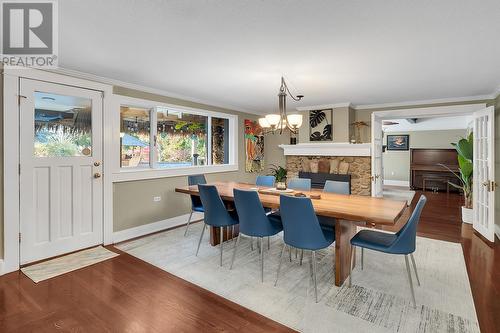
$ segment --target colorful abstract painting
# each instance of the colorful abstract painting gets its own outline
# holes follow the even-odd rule
[[[263,134],[262,129],[256,121],[246,119],[244,120],[245,130],[244,135],[245,143],[246,159],[245,168],[246,172],[260,172],[264,170],[264,138]]]

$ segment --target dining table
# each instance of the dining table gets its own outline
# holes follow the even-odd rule
[[[368,196],[339,194],[323,192],[320,188],[306,191],[283,192],[281,195],[298,195],[310,197],[315,211],[316,215],[335,219],[335,240],[334,251],[335,285],[340,287],[349,275],[351,260],[351,252],[350,239],[356,234],[358,226],[367,227],[392,227],[396,225],[404,225],[409,218],[410,210],[406,202]],[[234,209],[234,200],[233,189],[239,189],[254,190],[258,192],[259,198],[263,206],[278,211],[280,207],[280,191],[273,189],[240,182],[214,182],[208,184],[216,186],[220,196],[228,209]],[[176,192],[190,195],[199,196],[198,185],[175,188]],[[237,225],[233,227],[224,228],[223,237],[224,241],[237,237],[239,230]],[[216,227],[210,227],[210,244],[214,246],[220,244],[220,233]],[[356,264],[355,255],[352,261],[353,268]]]

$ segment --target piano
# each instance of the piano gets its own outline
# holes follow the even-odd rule
[[[457,153],[455,149],[428,149],[412,148],[410,151],[410,189],[423,189],[425,184],[425,190],[452,191],[458,191],[455,187],[447,185],[448,181],[457,184],[461,184],[454,174],[439,164],[440,163],[445,165],[455,172],[459,172]]]

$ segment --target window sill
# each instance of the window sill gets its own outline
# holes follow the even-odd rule
[[[112,174],[112,182],[122,182],[151,179],[162,178],[185,176],[196,174],[218,173],[223,172],[238,171],[238,164],[227,164],[223,165],[195,166],[164,169],[123,169]]]

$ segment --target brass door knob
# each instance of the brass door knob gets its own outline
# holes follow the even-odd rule
[[[95,161],[97,162],[94,162],[94,166],[96,167],[100,166],[100,162],[99,161]]]
[[[94,173],[94,178],[96,178],[96,179],[101,177],[101,174],[99,173]]]

